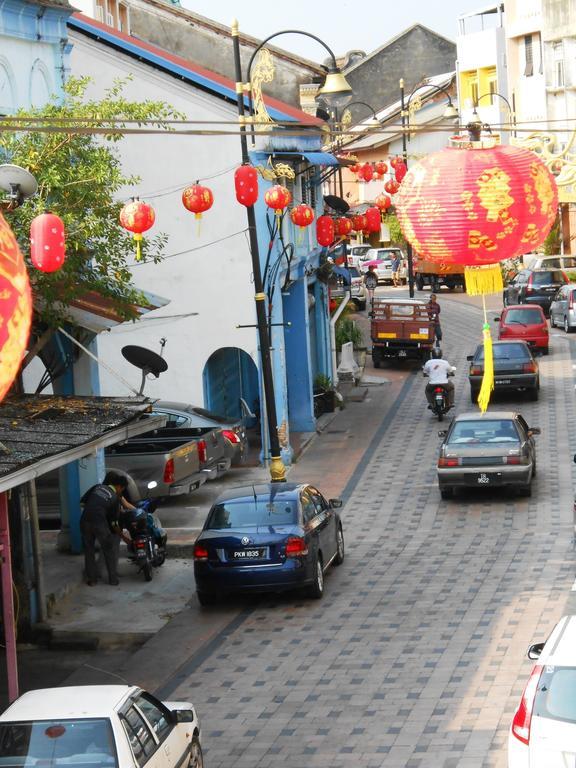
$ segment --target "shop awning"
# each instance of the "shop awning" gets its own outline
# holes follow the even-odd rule
[[[273,157],[289,156],[293,158],[300,157],[304,158],[311,164],[317,166],[336,166],[340,165],[339,159],[332,154],[327,152],[315,152],[281,151],[272,153]]]

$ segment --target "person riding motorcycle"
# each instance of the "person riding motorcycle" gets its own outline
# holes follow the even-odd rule
[[[449,379],[456,369],[446,360],[442,359],[442,350],[439,348],[433,348],[431,359],[427,361],[423,367],[423,374],[429,378],[426,388],[426,395],[428,402],[430,408],[433,402],[433,394],[435,387],[441,386],[448,392],[448,404],[451,408],[454,403],[454,384]]]

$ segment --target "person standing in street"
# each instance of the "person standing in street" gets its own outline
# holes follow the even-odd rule
[[[107,571],[109,584],[115,586],[119,584],[117,569],[119,549],[116,545],[121,535],[121,528],[119,523],[120,507],[129,504],[122,499],[127,485],[126,477],[117,472],[109,471],[106,476],[103,483],[91,487],[82,498],[83,510],[80,521],[80,528],[84,545],[85,565],[85,577],[87,585],[92,586],[97,582],[98,574],[96,559],[96,544],[97,542],[104,558]]]
[[[399,253],[396,253],[393,259],[391,267],[392,271],[392,278],[394,287],[398,287],[401,284],[399,275],[401,263],[401,258]]]
[[[375,265],[370,265],[367,272],[365,274],[363,280],[368,294],[367,309],[368,312],[372,311],[372,308],[375,290],[378,284],[378,279]]]
[[[435,330],[435,339],[438,345],[442,339],[442,331],[439,317],[441,310],[441,308],[437,300],[436,294],[432,293],[426,307],[428,314],[430,320],[434,322]]]

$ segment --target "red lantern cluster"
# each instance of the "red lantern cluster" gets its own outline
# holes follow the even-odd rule
[[[247,207],[253,206],[256,202],[258,198],[258,173],[256,169],[249,165],[243,165],[236,169],[234,178],[236,198],[239,203]]]
[[[133,233],[136,244],[136,259],[138,262],[141,258],[141,248],[142,234],[150,229],[153,225],[155,221],[155,213],[153,208],[146,203],[135,198],[131,202],[125,205],[120,212],[120,224],[127,230]]]
[[[314,221],[314,211],[308,204],[299,204],[290,211],[290,217],[293,223],[301,228],[307,227]]]
[[[292,194],[287,188],[281,185],[275,185],[266,190],[264,197],[266,205],[274,210],[276,215],[280,216],[285,208],[292,202]]]
[[[57,215],[47,212],[36,217],[32,220],[30,230],[30,254],[33,265],[40,271],[47,273],[55,272],[61,268],[65,259],[65,232],[64,223]]]
[[[196,219],[200,219],[203,213],[212,207],[214,200],[212,191],[208,188],[198,184],[194,184],[184,190],[182,194],[182,202],[185,208],[195,214]]]
[[[334,221],[330,216],[325,215],[318,217],[316,225],[317,241],[320,246],[326,247],[333,244],[335,237],[335,232]]]

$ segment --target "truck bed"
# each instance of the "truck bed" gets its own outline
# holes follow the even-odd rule
[[[379,367],[380,361],[384,358],[427,358],[434,344],[435,332],[435,324],[430,318],[425,304],[418,301],[374,299],[371,327],[372,349],[372,356],[375,367]]]

